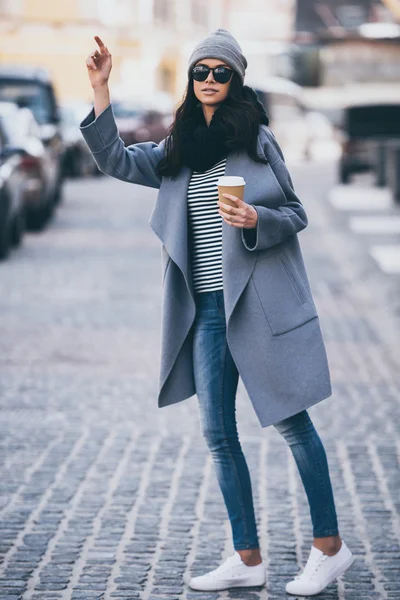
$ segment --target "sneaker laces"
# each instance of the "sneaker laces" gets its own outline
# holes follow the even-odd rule
[[[306,577],[313,579],[315,576],[322,563],[328,558],[328,555],[324,554],[320,555],[322,556],[317,557],[316,561],[312,565],[306,564],[302,573],[298,575],[295,576],[295,579],[298,579]]]

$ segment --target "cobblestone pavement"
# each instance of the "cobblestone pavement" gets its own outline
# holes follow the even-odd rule
[[[1,334],[0,339],[0,465],[0,600],[188,599],[213,600],[219,598],[278,600],[286,598],[285,583],[305,564],[312,541],[311,522],[305,493],[291,453],[274,427],[261,429],[240,380],[237,415],[241,440],[250,468],[263,555],[268,567],[267,587],[207,594],[190,590],[187,577],[214,568],[232,552],[230,526],[205,442],[199,433],[197,397],[160,409],[156,406],[161,316],[161,245],[147,223],[157,192],[104,178],[68,183],[64,202],[47,232],[27,236],[23,247],[0,267]],[[320,163],[293,168],[293,178],[309,216],[309,227],[299,235],[330,359],[334,393],[330,398],[308,409],[327,450],[341,534],[356,556],[354,567],[318,597],[344,600],[400,599],[400,444],[398,278],[383,274],[365,250],[365,240],[350,232],[343,217],[328,201],[328,190],[334,182],[334,166]]]

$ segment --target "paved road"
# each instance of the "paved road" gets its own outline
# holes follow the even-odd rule
[[[197,397],[160,410],[156,404],[159,357],[161,301],[161,249],[148,223],[156,192],[105,178],[68,183],[64,202],[47,232],[27,236],[24,246],[0,267],[0,404],[0,600],[191,599],[239,598],[245,600],[285,598],[284,584],[305,564],[312,541],[311,524],[305,493],[289,449],[273,427],[261,429],[240,380],[237,415],[241,439],[250,468],[263,555],[269,568],[267,588],[207,594],[191,591],[186,584],[187,577],[215,567],[232,552],[229,522],[204,440],[198,432]],[[320,598],[345,600],[400,599],[400,444],[398,276],[383,273],[366,248],[366,238],[350,229],[345,215],[330,200],[330,189],[335,184],[333,164],[314,164],[292,168],[296,187],[309,215],[309,227],[299,235],[330,358],[334,396],[308,410],[327,450],[342,536],[356,555],[354,567],[337,583],[332,584]]]

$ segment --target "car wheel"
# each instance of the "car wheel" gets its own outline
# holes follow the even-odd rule
[[[76,151],[72,154],[71,159],[71,172],[70,174],[72,178],[78,178],[82,177],[83,173],[82,172],[82,166],[81,162],[82,160],[79,152],[77,151]]]
[[[9,219],[5,219],[4,222],[0,223],[0,260],[4,260],[8,256],[11,244],[11,229]]]
[[[5,259],[8,255],[10,249],[11,243],[11,234],[10,203],[8,194],[4,193],[0,199],[0,260]]]
[[[20,210],[13,220],[12,233],[11,238],[12,244],[16,247],[20,246],[23,236],[25,229],[25,214],[23,210]]]
[[[340,183],[345,184],[349,184],[351,180],[351,173],[348,169],[341,166],[339,175]]]
[[[77,156],[77,152],[71,149],[64,157],[63,162],[62,172],[65,177],[72,178],[76,178],[80,176],[80,172],[79,157]]]
[[[63,179],[59,179],[55,188],[53,198],[53,205],[55,206],[61,202],[63,198]]]
[[[31,231],[41,231],[45,227],[49,220],[51,216],[53,206],[45,205],[35,210],[28,212],[26,220],[27,229]]]

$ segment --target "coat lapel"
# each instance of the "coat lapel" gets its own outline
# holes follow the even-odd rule
[[[224,282],[224,300],[226,320],[227,325],[238,300],[248,281],[255,263],[256,253],[248,251],[244,246],[241,237],[241,229],[223,222],[222,229],[222,262]],[[246,183],[244,195],[244,199],[247,203],[251,203],[254,197],[253,190],[253,165],[257,165],[248,156],[246,152],[239,152],[228,155],[225,173],[227,175],[240,175],[244,177]]]
[[[188,238],[187,193],[192,171],[188,166],[183,166],[178,177],[174,180],[170,177],[163,177],[157,199],[149,221],[151,227],[166,249],[168,254],[177,265],[184,276],[189,291],[194,301],[194,296],[191,271]]]
[[[168,254],[180,269],[185,279],[188,290],[194,302],[194,294],[191,270],[188,233],[187,191],[192,172],[191,168],[184,166],[175,180],[170,177],[163,177],[157,199],[149,221],[151,227],[166,249]],[[248,251],[242,243],[240,229],[223,222],[222,233],[222,262],[224,282],[224,296],[226,320],[227,323],[242,292],[248,281],[255,263],[257,253]],[[259,185],[260,177],[265,177],[265,172],[266,166],[252,161],[246,152],[238,152],[227,155],[225,175],[242,175],[246,182],[244,200],[249,203],[261,201]]]

